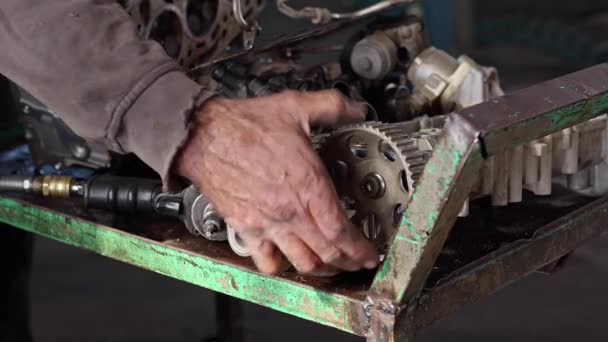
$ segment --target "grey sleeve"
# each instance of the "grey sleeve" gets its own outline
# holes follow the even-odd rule
[[[167,185],[173,157],[187,137],[189,117],[198,104],[211,96],[185,75],[179,65],[166,55],[158,43],[139,38],[134,24],[126,12],[113,0],[1,0],[0,9],[0,72],[31,93],[55,112],[78,134],[88,139],[102,141],[112,150],[123,153],[133,152],[160,174]]]

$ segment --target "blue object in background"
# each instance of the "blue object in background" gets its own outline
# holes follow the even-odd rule
[[[35,173],[35,167],[30,155],[29,149],[27,145],[20,145],[10,150],[0,153],[0,176],[13,175],[33,176]]]
[[[28,146],[24,144],[7,151],[0,153],[0,176],[15,175],[29,176],[40,175],[67,175],[83,179],[87,179],[94,175],[95,170],[83,167],[72,167],[62,168],[58,170],[50,165],[45,165],[39,168],[34,165]]]

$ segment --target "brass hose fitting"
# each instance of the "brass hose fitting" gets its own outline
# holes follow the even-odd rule
[[[51,176],[35,177],[34,181],[34,185],[36,185],[36,179],[41,178],[40,192],[44,197],[66,198],[70,197],[71,189],[74,178],[69,176],[65,176],[49,175]]]
[[[81,193],[82,183],[70,176],[50,175],[45,176],[0,176],[0,192],[5,191],[13,191],[40,194],[46,197],[63,198],[67,198],[71,195],[77,195]]]

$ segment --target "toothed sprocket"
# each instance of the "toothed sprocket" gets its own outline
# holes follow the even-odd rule
[[[439,130],[431,129],[421,129],[417,124],[414,129],[411,122],[390,124],[375,122],[365,122],[367,123],[343,127],[323,138],[319,145],[319,153],[328,169],[341,200],[353,215],[351,220],[362,228],[365,235],[377,245],[382,250],[400,220],[411,191],[422,174],[424,167],[430,156],[434,142]]]

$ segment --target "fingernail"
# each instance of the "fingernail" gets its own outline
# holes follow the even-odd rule
[[[370,269],[375,269],[378,265],[378,261],[376,260],[370,260],[364,264],[365,268]]]

